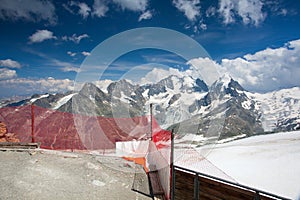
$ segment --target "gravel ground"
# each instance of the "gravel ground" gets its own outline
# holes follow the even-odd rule
[[[0,200],[8,199],[33,200],[37,199],[42,200],[47,199],[73,199],[94,199],[115,200],[119,199],[134,200],[149,200],[150,198],[137,193],[131,190],[135,170],[140,168],[131,163],[117,157],[93,155],[81,153],[72,153],[56,151],[35,150],[29,151],[0,151]]]

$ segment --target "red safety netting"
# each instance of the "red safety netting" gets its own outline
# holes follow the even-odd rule
[[[39,142],[41,148],[60,150],[97,150],[116,149],[116,143],[121,144],[121,150],[130,150],[130,153],[127,152],[123,155],[126,159],[134,161],[139,164],[143,165],[146,172],[153,171],[157,171],[166,198],[169,199],[170,177],[170,167],[171,137],[171,132],[166,130],[161,129],[154,117],[144,116],[129,118],[111,118],[96,116],[88,116],[53,110],[31,105],[0,108],[0,121],[4,122],[7,126],[8,132],[14,133],[21,142]]]
[[[157,173],[159,179],[159,183],[152,183],[155,184],[160,184],[164,193],[165,199],[170,199],[170,169],[171,161],[170,157],[171,151],[171,132],[160,128],[160,127],[153,116],[152,120],[152,138],[148,140],[132,141],[121,142],[117,142],[116,147],[116,151],[118,155],[128,160],[134,161],[134,162],[143,166],[145,172],[149,173],[153,172]],[[134,180],[133,189],[136,191],[146,188],[141,186],[141,182],[138,178]],[[141,191],[139,192],[145,193],[145,191]]]
[[[7,126],[8,132],[15,133],[21,142],[38,142],[41,144],[41,148],[61,150],[73,149],[82,150],[114,149],[116,141],[128,141],[140,139],[146,137],[150,130],[148,116],[142,116],[131,118],[110,118],[95,116],[87,116],[52,110],[36,106],[26,105],[27,106],[9,107],[0,108],[0,121],[3,121]]]

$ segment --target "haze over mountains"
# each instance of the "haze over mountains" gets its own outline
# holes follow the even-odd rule
[[[84,84],[80,91],[76,92],[72,91],[62,94],[54,94],[34,95],[30,98],[15,102],[5,102],[0,106],[16,106],[34,103],[35,105],[60,111],[87,115],[91,115],[120,118],[145,115],[149,115],[150,111],[149,107],[152,102],[153,106],[153,113],[156,119],[163,128],[174,128],[174,130],[183,134],[202,134],[208,137],[214,137],[217,132],[221,132],[220,139],[231,137],[244,137],[267,132],[290,131],[300,129],[300,88],[296,87],[262,94],[248,92],[236,81],[229,76],[225,74],[216,81],[210,86],[206,85],[201,79],[188,76],[184,76],[172,75],[159,81],[160,82],[138,85],[126,80],[121,80],[108,84],[106,83],[99,87],[91,83]]]

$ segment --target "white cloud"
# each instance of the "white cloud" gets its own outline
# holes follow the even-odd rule
[[[229,71],[233,78],[240,80],[245,87],[251,89],[259,91],[264,90],[268,91],[286,87],[300,86],[300,79],[299,81],[300,73],[300,40],[295,40],[287,43],[285,46],[278,48],[274,49],[268,48],[264,50],[258,52],[254,54],[247,54],[242,58],[238,58],[231,60],[226,59],[222,60],[222,67]]]
[[[152,15],[151,10],[150,12],[149,10],[145,12],[140,15],[138,21],[140,21],[150,19],[152,18]]]
[[[257,27],[265,18],[265,13],[263,13],[263,3],[259,0],[238,0],[240,1],[232,0],[220,0],[219,3],[219,7],[218,11],[222,17],[223,19],[224,24],[228,24],[233,23],[239,18],[241,18],[244,24],[253,24]]]
[[[79,14],[85,19],[89,16],[91,12],[91,8],[85,3],[72,1],[69,4],[70,6],[74,6],[78,8],[78,14]],[[72,13],[73,11],[72,12],[70,8],[65,8],[68,10]]]
[[[76,53],[74,52],[69,51],[66,53],[72,57],[76,56]]]
[[[231,1],[233,0],[220,0],[219,5],[219,10],[218,10],[220,14],[221,14],[224,19],[223,20],[224,23],[227,24],[235,22],[234,15],[233,11],[235,7],[234,4],[235,3]]]
[[[71,63],[62,61],[55,59],[51,58],[50,60],[49,58],[50,62],[49,64],[52,66],[55,66],[62,67],[61,70],[61,71],[66,72],[72,72],[70,71],[79,72],[80,70],[81,69],[77,66]]]
[[[191,21],[195,21],[200,14],[200,0],[173,0],[173,3],[178,10],[184,13],[185,16]]]
[[[167,67],[169,68],[159,68],[155,67],[150,70],[146,70],[149,71],[145,76],[140,79],[139,84],[156,83],[163,79],[168,77],[172,75],[176,75],[180,78],[184,77],[189,76],[195,79],[200,78],[206,82],[206,84],[210,85],[217,80],[220,76],[219,69],[220,69],[220,65],[214,61],[208,58],[194,58],[186,63],[190,66],[187,70],[183,71],[178,70],[180,69],[173,68]]]
[[[27,52],[31,53],[40,57],[44,59],[45,60],[44,64],[45,66],[49,66],[60,67],[60,70],[66,72],[74,71],[77,72],[80,70],[79,66],[76,64],[68,62],[66,62],[53,58],[52,58],[47,55],[40,52],[35,51],[30,49],[26,49]],[[71,51],[70,53],[72,53]]]
[[[215,68],[220,74],[228,73],[231,77],[239,82],[245,89],[252,91],[261,92],[277,90],[283,88],[287,88],[296,86],[300,86],[300,39],[289,42],[282,47],[274,49],[267,48],[254,54],[248,54],[244,56],[233,59],[222,59],[220,64],[206,58],[206,59],[201,58],[189,60],[189,64],[193,64],[195,67],[188,70],[190,74],[197,74],[196,72],[202,73],[203,77],[208,77],[212,80],[217,78],[212,76],[209,70]]]
[[[78,72],[76,73],[80,72],[80,68],[72,66],[66,66],[61,69],[63,72]]]
[[[0,68],[0,81],[5,80],[11,79],[17,77],[17,74],[15,70],[12,70],[4,68]]]
[[[217,80],[220,76],[220,65],[214,61],[209,58],[205,57],[207,58],[196,58],[191,60],[186,63],[190,65],[190,67],[185,73],[190,76],[194,78],[194,79],[199,78],[200,78],[205,81],[207,85],[210,85]]]
[[[91,53],[89,52],[84,51],[80,53],[82,53],[82,55],[87,56],[91,55]]]
[[[217,12],[215,7],[211,6],[206,10],[206,17],[211,17],[215,15],[216,13]]]
[[[240,83],[247,90],[255,92],[264,92],[276,90],[284,88],[300,87],[300,39],[298,40],[291,41],[281,47],[273,49],[267,47],[265,50],[259,51],[253,54],[246,54],[245,56],[232,59],[224,59],[219,63],[216,62],[208,58],[195,58],[187,62],[190,66],[190,68],[184,71],[179,71],[178,69],[172,68],[165,69],[155,68],[147,74],[140,80],[140,84],[151,83],[157,82],[171,75],[176,75],[180,77],[186,76],[190,76],[194,78],[201,78],[209,85],[210,85],[225,73],[229,74],[232,78]]]
[[[34,0],[19,1],[11,0],[1,0],[0,7],[0,19],[7,20],[23,20],[35,22],[38,22],[42,20],[48,21],[51,24],[55,24],[57,20],[57,18],[55,12],[55,7],[51,1],[45,0],[44,1]]]
[[[93,10],[92,15],[95,16],[100,17],[104,17],[109,10],[109,9],[106,3],[102,0],[95,0],[93,6]]]
[[[88,34],[84,34],[77,36],[77,34],[73,34],[72,36],[64,36],[63,35],[62,40],[66,41],[70,40],[68,41],[73,41],[75,43],[79,44],[81,40],[85,38],[89,38],[89,35]]]
[[[289,13],[288,12],[287,9],[283,9],[285,8],[281,9],[280,13],[278,14],[285,16]]]
[[[145,11],[148,5],[148,0],[113,0],[113,2],[119,5],[123,10],[128,9],[126,10],[137,11],[143,11],[141,12]]]
[[[184,74],[177,69],[173,68],[166,69],[158,68],[153,68],[153,70],[152,70],[145,75],[145,77],[142,77],[140,81],[139,82],[140,84],[155,83],[159,82],[161,80],[170,76],[171,75],[176,75],[180,77],[184,76],[182,75]]]
[[[32,43],[36,43],[43,42],[45,40],[53,39],[57,39],[57,37],[53,35],[53,32],[46,30],[38,30],[38,31],[29,37],[30,42]]]
[[[80,9],[79,10],[79,14],[83,16],[83,18],[87,18],[89,15],[91,11],[91,10],[87,4],[83,3],[79,3],[78,5]]]
[[[4,67],[13,68],[21,68],[21,64],[18,62],[10,59],[6,59],[4,60],[0,60],[0,66]]]
[[[45,92],[51,93],[62,92],[72,90],[74,89],[74,82],[68,79],[55,79],[51,77],[44,79],[33,79],[19,78],[3,80],[0,80],[0,85],[1,91],[4,91],[0,96],[4,96],[5,95],[9,96],[18,95],[26,95],[30,94],[31,95],[35,93],[47,93]]]
[[[202,30],[207,30],[207,25],[203,23],[202,24],[201,22],[200,27]]]

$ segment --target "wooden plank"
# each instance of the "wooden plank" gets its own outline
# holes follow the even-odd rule
[[[222,197],[226,197],[226,199],[238,200],[239,199],[253,199],[254,193],[251,191],[246,190],[229,185],[216,181],[201,177],[199,177],[200,181],[200,189],[205,190],[206,188],[206,192],[212,193],[213,194],[217,197],[222,198]]]
[[[39,144],[37,143],[18,143],[6,142],[2,142],[4,143],[0,143],[0,148],[18,149],[34,149],[39,148]]]
[[[228,183],[224,183],[219,181],[204,177],[198,177],[199,183],[200,183],[199,188],[199,199],[216,200],[241,200],[239,199],[247,200],[251,200],[255,199],[256,195],[255,191],[249,190],[238,186],[232,185]],[[194,186],[196,174],[193,174],[179,170],[175,170],[175,177],[176,175],[175,184],[175,200],[184,199],[194,199]],[[261,200],[273,200],[276,198],[269,197],[265,195],[259,195]]]
[[[173,199],[177,200],[188,199],[193,199],[194,193],[194,179],[192,175],[186,173],[181,171],[175,170],[175,198]]]

